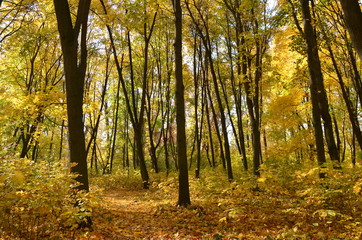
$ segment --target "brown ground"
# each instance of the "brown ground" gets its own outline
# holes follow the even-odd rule
[[[349,232],[345,225],[353,226],[353,219],[346,220],[339,216],[327,215],[322,211],[318,212],[317,208],[306,209],[296,207],[300,200],[292,196],[281,195],[277,196],[271,196],[263,192],[255,192],[248,195],[230,198],[221,194],[219,199],[205,196],[201,199],[195,198],[189,208],[175,207],[175,201],[165,200],[165,196],[158,196],[156,192],[141,190],[120,190],[108,193],[103,193],[98,207],[93,210],[93,229],[78,239],[206,239],[214,239],[218,240],[225,239],[361,239],[361,234]],[[175,195],[168,199],[177,199]]]

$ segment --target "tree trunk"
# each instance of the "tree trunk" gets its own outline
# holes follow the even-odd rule
[[[362,21],[362,14],[359,2],[358,0],[340,0],[342,7],[344,15],[344,19],[346,24],[347,29],[351,37],[351,39],[356,50],[360,58],[361,61],[362,59],[362,31],[361,27]]]
[[[308,64],[310,76],[310,86],[312,106],[312,111],[314,130],[316,145],[318,164],[322,167],[326,162],[324,149],[323,132],[321,118],[321,111],[319,103],[319,96],[320,94],[318,86],[322,80],[322,76],[319,59],[316,39],[314,33],[310,12],[309,4],[309,0],[301,0],[304,20],[304,36],[306,43],[307,52],[308,58]],[[325,175],[321,172],[319,177],[325,177]]]
[[[79,0],[78,10],[74,27],[73,25],[69,6],[67,0],[54,0],[54,3],[61,43],[64,61],[64,65],[66,88],[68,123],[69,142],[70,154],[70,162],[76,164],[71,166],[71,171],[74,173],[79,174],[75,179],[81,184],[77,189],[89,191],[85,143],[83,116],[83,102],[84,84],[87,62],[87,50],[86,46],[87,34],[87,24],[91,0]],[[80,35],[80,49],[78,49],[78,45],[79,33]],[[78,58],[78,50],[80,50],[80,55]]]
[[[212,167],[214,167],[216,166],[215,155],[214,145],[213,141],[211,124],[210,119],[209,107],[208,100],[205,95],[205,106],[207,122],[209,138],[209,142],[211,153],[212,160],[211,158]],[[206,85],[205,88],[207,88]],[[207,91],[207,89],[204,90]],[[206,96],[206,93],[205,94]]]
[[[220,131],[219,128],[218,120],[217,119],[217,115],[214,107],[213,100],[211,96],[210,89],[208,83],[207,84],[206,89],[208,96],[209,100],[208,102],[210,105],[212,111],[212,115],[215,129],[219,144],[220,156],[222,164],[224,169],[226,169],[226,162],[225,157],[223,144]],[[212,131],[210,127],[209,132],[210,136],[212,136]]]
[[[327,46],[327,48],[330,54],[330,57],[337,76],[340,87],[342,92],[342,96],[345,102],[348,113],[349,118],[351,123],[354,134],[361,149],[362,149],[362,134],[359,123],[357,114],[357,110],[353,108],[353,104],[347,92],[346,87],[344,83],[342,75],[338,67],[336,59],[335,59],[333,51],[328,41]]]
[[[131,102],[125,80],[123,76],[123,59],[124,55],[122,55],[121,63],[118,57],[112,30],[110,26],[106,25],[109,36],[111,42],[111,46],[118,74],[119,80],[121,84],[125,100],[127,111],[134,130],[134,168],[138,159],[139,162],[144,189],[148,189],[149,185],[149,178],[146,166],[144,153],[143,146],[143,140],[144,114],[146,101],[147,81],[148,52],[149,42],[151,37],[157,14],[155,13],[149,34],[146,34],[147,26],[145,22],[144,27],[144,37],[145,41],[144,56],[143,72],[142,87],[142,93],[139,113],[137,110],[137,104],[135,99],[133,70],[132,63],[132,59],[131,40],[128,31],[128,48],[129,52],[130,64],[131,96],[132,102]],[[107,9],[103,0],[100,0],[103,9],[105,14],[107,14]]]
[[[182,11],[181,7],[180,0],[176,0],[172,3],[174,4],[175,24],[175,31],[176,31],[174,47],[175,51],[175,67],[176,89],[176,112],[177,134],[177,150],[178,158],[177,156],[179,171],[179,192],[178,201],[177,205],[182,206],[186,206],[191,204],[189,190],[188,167],[187,160],[186,143],[185,120],[185,110],[184,89],[182,67],[183,63],[182,58]]]

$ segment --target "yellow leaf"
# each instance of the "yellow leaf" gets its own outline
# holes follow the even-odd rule
[[[3,184],[5,181],[7,177],[3,174],[4,175],[0,175],[0,184]]]
[[[316,174],[318,172],[319,168],[314,168],[310,170],[309,171],[307,174],[309,176]]]
[[[22,172],[20,171],[15,171],[14,175],[11,177],[11,181],[16,185],[20,185],[24,183],[25,182],[25,178]]]
[[[353,193],[358,194],[360,194],[362,189],[362,182],[359,182],[355,184],[353,188]]]
[[[265,177],[260,177],[262,178],[258,178],[257,181],[263,183],[267,180],[266,179]]]

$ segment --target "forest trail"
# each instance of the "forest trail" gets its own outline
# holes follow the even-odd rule
[[[134,191],[127,190],[121,191],[107,193],[101,196],[101,200],[100,207],[94,210],[94,230],[100,234],[105,239],[142,239],[151,237],[154,233],[154,223],[152,216],[156,208],[150,201],[143,199],[140,191]]]
[[[177,196],[175,192],[163,193],[151,190],[140,190],[119,189],[110,191],[105,191],[99,195],[100,200],[93,212],[93,229],[78,239],[105,239],[109,240],[136,239],[186,239],[213,239],[217,240],[246,239],[360,239],[362,236],[356,232],[352,233],[350,226],[357,226],[358,213],[353,213],[347,218],[340,214],[343,210],[323,210],[322,206],[318,204],[319,198],[304,204],[298,196],[281,193],[276,195],[265,192],[250,192],[246,194],[234,194],[219,192],[215,198],[215,193],[211,195],[195,193],[190,208],[175,207]]]
[[[94,223],[93,232],[91,232],[91,238],[104,239],[202,239],[208,238],[215,239],[220,235],[212,233],[218,225],[218,220],[213,221],[213,216],[204,212],[203,208],[199,207],[192,207],[188,209],[177,207],[164,200],[158,199],[149,192],[140,190],[119,190],[102,194],[100,203],[98,208],[94,209],[93,215]]]

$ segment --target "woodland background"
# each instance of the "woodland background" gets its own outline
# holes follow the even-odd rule
[[[200,0],[169,1],[149,0],[38,1],[32,0],[7,1],[0,1],[0,235],[5,239],[77,238],[82,239],[211,239],[357,239],[361,238],[362,150],[361,115],[362,100],[361,49],[356,42],[362,22],[362,15],[358,1],[314,0],[222,0],[218,1]],[[145,211],[139,230],[132,229],[135,225],[120,223],[137,221],[136,214]],[[176,233],[163,219],[166,214],[177,227],[180,223],[184,230]],[[128,207],[137,213],[120,215],[120,209]],[[353,22],[348,16],[356,11],[360,21]],[[134,207],[127,200],[141,203]],[[93,231],[89,231],[91,218]],[[156,232],[164,227],[164,233]],[[173,207],[177,204],[186,208]]]

